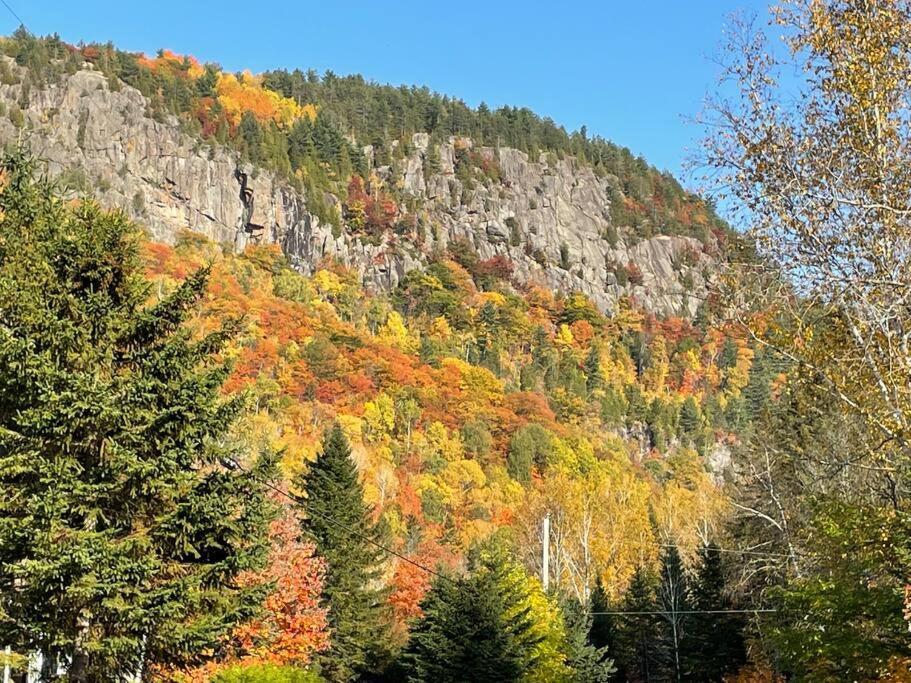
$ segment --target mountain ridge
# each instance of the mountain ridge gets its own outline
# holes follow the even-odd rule
[[[133,69],[121,65],[125,80],[111,72],[107,52],[126,62],[127,53],[94,47],[75,48],[49,39],[9,38],[0,77],[0,100],[7,116],[0,119],[0,139],[10,142],[24,134],[34,152],[49,161],[50,172],[79,191],[92,191],[105,206],[120,208],[148,229],[153,239],[173,243],[182,229],[195,231],[240,250],[255,239],[278,243],[296,269],[311,274],[321,261],[332,258],[356,270],[367,288],[395,289],[412,269],[424,269],[439,254],[455,248],[473,262],[499,266],[500,274],[524,286],[541,285],[561,293],[582,292],[608,313],[624,298],[658,314],[695,316],[728,236],[712,212],[695,199],[684,215],[697,214],[689,226],[672,224],[670,209],[633,200],[629,182],[585,160],[608,143],[573,134],[579,157],[551,151],[480,145],[467,136],[416,132],[397,140],[381,139],[369,125],[364,134],[378,139],[362,147],[350,129],[344,143],[334,138],[347,118],[343,107],[299,102],[319,96],[294,89],[331,87],[299,72],[270,72],[261,77],[225,75],[170,53],[136,61],[139,76],[177,69],[174,82],[217,80],[217,101],[196,97],[197,105],[210,107],[189,122],[178,113],[163,113],[155,91],[150,97],[128,84]],[[284,173],[266,150],[271,136],[283,143],[277,159],[292,159]],[[255,201],[249,208],[242,198],[237,172],[243,170]],[[538,119],[542,137],[562,140],[549,120]],[[338,152],[339,160],[319,162],[323,143]],[[261,145],[251,149],[246,131],[259,127]],[[221,123],[206,137],[205,126],[215,116]],[[47,53],[50,48],[62,50],[60,58]],[[367,84],[381,92],[398,89]],[[265,124],[255,117],[266,111]]]

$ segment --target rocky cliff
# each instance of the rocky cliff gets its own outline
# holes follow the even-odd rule
[[[438,146],[436,172],[425,175],[428,135],[415,134],[404,164],[371,169],[377,176],[419,202],[426,225],[419,237],[415,232],[369,236],[323,224],[307,210],[307,197],[287,182],[266,171],[245,167],[256,204],[250,222],[264,226],[261,240],[278,243],[296,268],[308,273],[324,258],[333,257],[358,270],[369,287],[393,288],[408,270],[424,266],[433,253],[455,240],[468,240],[483,259],[503,254],[512,262],[517,283],[537,283],[558,291],[582,290],[606,312],[625,294],[657,313],[693,315],[705,292],[706,280],[713,268],[712,246],[688,237],[659,236],[636,240],[626,231],[611,231],[612,176],[601,177],[569,156],[561,160],[542,153],[536,160],[515,149],[482,147],[473,151],[498,166],[498,179],[467,190],[456,175],[456,149],[472,146],[469,139],[452,139]],[[24,88],[22,69],[6,58],[13,77],[0,86],[0,141],[24,140],[35,153],[49,161],[51,174],[61,176],[72,186],[93,192],[105,206],[120,208],[144,225],[155,240],[173,241],[181,230],[192,230],[241,250],[251,238],[245,229],[245,209],[237,176],[238,158],[234,151],[203,143],[183,132],[176,118],[152,119],[145,96],[133,88],[112,82],[90,66],[41,87]]]

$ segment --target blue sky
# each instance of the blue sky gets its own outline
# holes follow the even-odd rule
[[[286,67],[361,74],[381,82],[425,85],[475,104],[527,106],[574,130],[585,123],[591,133],[598,133],[645,156],[652,164],[678,174],[689,150],[697,144],[700,132],[685,119],[698,113],[705,93],[712,88],[718,71],[712,60],[721,41],[724,24],[732,11],[744,10],[766,15],[766,0],[665,0],[649,2],[581,0],[574,2],[501,1],[417,2],[410,0],[327,2],[273,0],[248,2],[193,0],[6,0],[35,34],[58,33],[69,42],[111,40],[124,49],[153,53],[160,47],[194,55],[232,70]],[[0,6],[0,31],[10,33],[17,22]]]

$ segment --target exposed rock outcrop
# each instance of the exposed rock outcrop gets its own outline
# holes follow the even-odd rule
[[[582,290],[607,312],[623,294],[632,294],[640,304],[657,312],[693,315],[705,291],[705,274],[712,270],[712,259],[698,240],[686,237],[658,236],[636,242],[615,231],[610,242],[612,177],[598,177],[590,168],[571,158],[558,160],[542,154],[536,160],[513,148],[481,148],[474,151],[497,168],[499,177],[469,189],[456,177],[457,150],[472,142],[454,138],[436,150],[438,172],[424,175],[431,142],[426,134],[414,135],[409,156],[393,170],[383,166],[374,172],[419,201],[425,218],[422,234],[387,234],[371,238],[323,224],[307,210],[307,198],[285,181],[268,172],[247,167],[248,183],[256,198],[253,215],[246,220],[237,177],[238,160],[235,152],[202,143],[183,132],[176,118],[153,120],[143,94],[128,86],[112,87],[102,74],[88,67],[43,88],[32,87],[25,103],[21,84],[0,84],[0,101],[8,111],[21,109],[24,123],[0,116],[0,141],[26,140],[34,152],[50,161],[50,172],[93,191],[104,205],[121,208],[147,227],[154,240],[173,241],[181,230],[191,230],[242,249],[251,236],[244,229],[248,221],[264,227],[263,240],[279,243],[295,267],[309,273],[324,257],[334,257],[358,270],[369,287],[393,288],[408,270],[424,266],[432,252],[459,238],[471,242],[482,259],[505,254],[514,265],[514,278],[521,283],[538,283],[558,291]]]

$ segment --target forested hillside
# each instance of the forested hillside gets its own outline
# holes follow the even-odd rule
[[[905,0],[797,0],[776,11],[771,29],[735,22],[724,65],[729,91],[707,104],[706,172],[754,223],[748,237],[731,233],[708,204],[621,148],[510,107],[491,112],[427,91],[308,71],[233,74],[166,51],[154,57],[18,33],[0,44],[0,134],[9,144],[0,161],[0,644],[9,674],[78,683],[124,680],[233,683],[345,681],[595,681],[907,681],[911,675],[911,519],[907,511],[911,407],[908,305],[911,288],[911,5]]]
[[[526,660],[513,663],[533,681],[571,675],[586,639],[586,618],[571,608],[597,598],[620,606],[631,584],[659,585],[661,563],[699,567],[699,548],[719,535],[726,504],[707,467],[721,477],[733,437],[775,393],[779,372],[733,330],[670,318],[661,320],[629,308],[609,320],[580,294],[560,298],[541,288],[515,288],[506,273],[477,262],[464,248],[441,256],[425,271],[414,271],[392,295],[366,296],[349,270],[328,264],[309,279],[293,271],[276,247],[252,247],[236,257],[203,238],[186,233],[174,246],[145,242],[141,248],[149,311],[169,310],[204,278],[208,283],[198,309],[185,321],[192,338],[207,339],[226,324],[234,331],[217,356],[232,367],[221,388],[225,396],[243,396],[248,409],[230,431],[242,444],[279,457],[273,504],[284,511],[272,525],[270,563],[243,581],[278,580],[264,604],[266,616],[235,626],[215,669],[238,663],[306,664],[315,658],[333,678],[368,666],[421,667],[433,653],[396,658],[417,618],[434,610],[428,594],[439,571],[453,578],[472,566],[474,581],[516,582],[516,600],[531,600],[533,627],[543,635],[527,642]],[[21,213],[8,213],[7,286],[23,290],[12,264],[46,250],[75,248],[87,259],[107,258],[94,236],[99,230],[115,239],[132,239],[127,225],[90,208],[66,208],[7,161],[5,203]],[[380,582],[374,618],[385,638],[362,632],[354,645],[333,645],[332,635],[365,618],[366,600],[347,608],[323,601],[355,538],[343,532],[308,541],[307,505],[316,505],[312,468],[334,448],[350,448],[354,492],[349,514],[333,483],[322,514],[343,518],[390,552],[367,545],[356,554],[372,558],[360,585],[347,583],[346,595]],[[636,666],[635,650],[665,632],[657,621],[652,632],[641,634],[619,627],[629,643],[587,663],[604,669]],[[547,511],[553,530],[549,597],[540,589],[540,527]],[[654,660],[666,662],[673,647],[663,640]],[[660,598],[643,587],[634,599],[656,602]],[[39,219],[47,233],[13,223]],[[336,442],[322,440],[325,429],[338,424]],[[209,664],[189,676],[211,676]],[[382,643],[386,654],[363,655]]]

